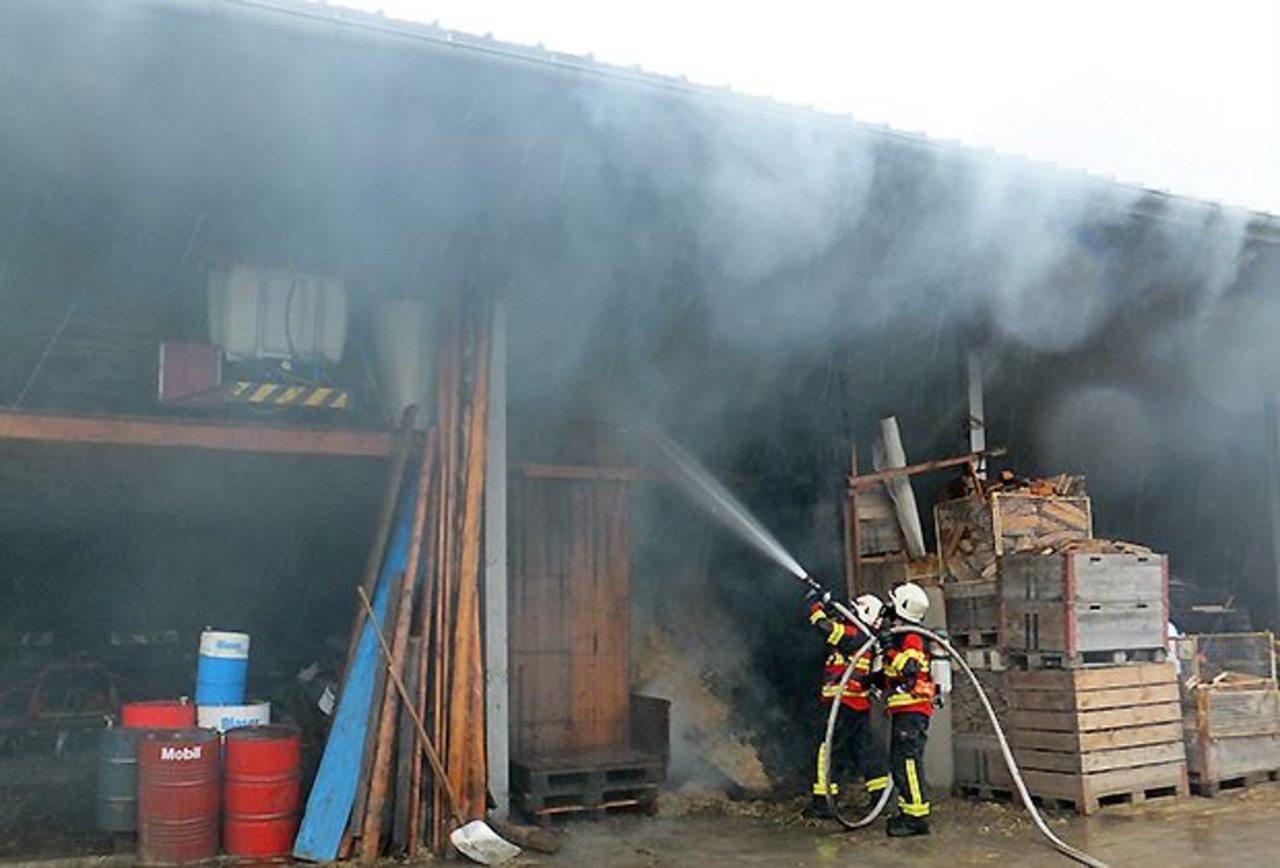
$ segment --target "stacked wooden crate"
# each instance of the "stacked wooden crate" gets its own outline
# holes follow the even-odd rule
[[[1183,690],[1184,732],[1192,785],[1203,795],[1213,796],[1224,790],[1280,778],[1280,692],[1277,688],[1273,635],[1267,632],[1226,634],[1203,634],[1181,638],[1177,643]]]
[[[1040,798],[1071,803],[1084,814],[1115,798],[1140,801],[1150,795],[1188,792],[1176,671],[1164,661],[1167,615],[1167,567],[1163,556],[1092,540],[1092,521],[1088,497],[999,492],[940,504],[935,511],[949,627],[954,644],[978,675],[1008,736],[1030,792]],[[961,789],[987,796],[1013,787],[986,714],[969,684],[961,677],[952,696],[956,783]]]
[[[935,507],[935,522],[939,551],[939,566],[945,591],[948,625],[954,643],[971,666],[997,670],[1003,667],[1002,562],[1008,556],[1052,550],[1073,541],[1089,539],[1093,531],[1089,497],[1038,495],[1022,492],[996,491],[984,496],[975,495],[941,503]]]
[[[1008,734],[1016,759],[1030,793],[1041,798],[1072,803],[1080,813],[1089,814],[1111,801],[1139,802],[1156,795],[1186,795],[1188,790],[1187,767],[1181,733],[1181,712],[1176,674],[1171,662],[1115,665],[1069,669],[1010,670],[1006,675],[1009,707]]]
[[[1011,658],[1032,668],[1049,667],[1060,668],[1096,664],[1162,661],[1166,655],[1168,614],[1166,557],[1153,554],[1084,553],[1068,552],[1044,554],[1015,554],[1004,558],[1000,570],[1001,605],[1000,611],[1003,646]]]

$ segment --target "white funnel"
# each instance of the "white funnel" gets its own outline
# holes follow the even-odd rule
[[[425,431],[429,418],[427,402],[430,394],[432,367],[431,343],[434,333],[430,306],[420,302],[398,301],[381,304],[374,310],[373,321],[378,379],[384,402],[393,424],[401,418],[406,408],[413,404],[418,404],[417,428]]]

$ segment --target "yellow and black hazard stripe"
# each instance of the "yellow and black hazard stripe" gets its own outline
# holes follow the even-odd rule
[[[235,381],[226,388],[226,399],[230,402],[265,407],[343,410],[350,409],[350,393],[346,390],[333,387],[302,384],[290,384],[248,381]]]

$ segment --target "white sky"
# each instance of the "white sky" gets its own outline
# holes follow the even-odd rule
[[[572,53],[664,74],[853,115],[861,120],[1050,161],[1145,186],[1280,214],[1280,0],[1054,0],[880,0],[876,2],[653,0],[329,0],[331,4],[384,12],[392,18],[438,22],[444,27]]]

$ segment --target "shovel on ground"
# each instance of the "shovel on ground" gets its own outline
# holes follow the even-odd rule
[[[490,828],[483,819],[466,822],[458,808],[458,799],[416,708],[392,662],[392,655],[363,587],[358,587],[357,591],[367,616],[367,623],[371,626],[387,665],[387,672],[394,684],[405,708],[414,723],[422,750],[432,767],[434,780],[441,789],[456,827],[450,834],[450,841],[457,850],[468,858],[483,865],[499,865],[519,855],[521,849],[505,840]]]

